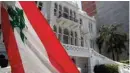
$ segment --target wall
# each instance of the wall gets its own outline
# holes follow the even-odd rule
[[[96,13],[96,6],[95,1],[82,1],[82,9],[87,12],[88,15],[90,16],[94,16]]]
[[[105,25],[116,24],[120,24],[124,25],[122,26],[125,32],[128,32],[129,30],[128,26],[129,28],[129,16],[128,18],[129,12],[129,3],[127,0],[126,2],[122,1],[96,1],[97,16],[97,20],[98,24],[97,23],[98,26],[97,27],[99,30],[99,26],[105,24]]]

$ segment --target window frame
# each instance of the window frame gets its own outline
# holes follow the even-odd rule
[[[65,7],[63,7],[63,17],[69,19],[69,8]]]
[[[54,6],[54,16],[57,16],[58,9],[58,5],[55,1]]]
[[[69,44],[69,31],[66,27],[63,32],[63,43],[68,44]],[[67,39],[66,40],[66,38],[67,38]]]

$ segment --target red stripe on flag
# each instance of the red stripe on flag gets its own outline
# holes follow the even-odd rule
[[[46,20],[36,6],[37,5],[33,2],[25,2],[21,1],[20,3],[27,16],[27,17],[29,20],[32,26],[36,32],[40,39],[42,43],[45,47],[47,51],[49,58],[53,66],[55,66],[60,72],[61,73],[79,73],[79,72],[76,67],[73,63],[72,61],[65,50],[62,46],[60,42],[57,38],[53,32],[53,31],[50,27],[50,26]]]
[[[9,59],[10,65],[11,65],[11,69],[12,73],[25,73],[23,67],[22,63],[18,49],[14,34],[10,23],[7,11],[2,7],[1,9],[2,11],[2,15],[1,13],[2,17],[2,29],[4,42],[6,49]]]

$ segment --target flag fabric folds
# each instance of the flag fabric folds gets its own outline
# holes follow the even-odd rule
[[[75,66],[65,50],[60,43],[53,32],[48,23],[42,14],[38,9],[35,3],[33,2],[26,2],[22,1],[20,2],[3,2],[2,7],[2,27],[3,37],[4,42],[8,55],[11,67],[12,73],[79,73],[76,66]]]

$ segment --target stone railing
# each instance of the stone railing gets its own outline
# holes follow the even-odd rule
[[[67,44],[62,44],[66,50],[70,50],[77,51],[83,51],[84,49],[87,50],[89,49],[79,46],[75,46]]]
[[[96,59],[99,59],[101,64],[117,64],[117,62],[111,59],[110,59],[107,57],[100,54],[94,50],[92,49],[90,49],[90,51],[93,57],[94,56],[98,58]]]
[[[87,57],[91,56],[90,55],[89,49],[84,47],[71,45],[67,44],[62,44],[67,52],[70,54],[77,56]]]
[[[91,49],[93,55],[94,55],[103,59],[104,60],[110,61],[116,63],[116,61],[114,61],[105,56],[102,55],[95,51],[96,50]]]

